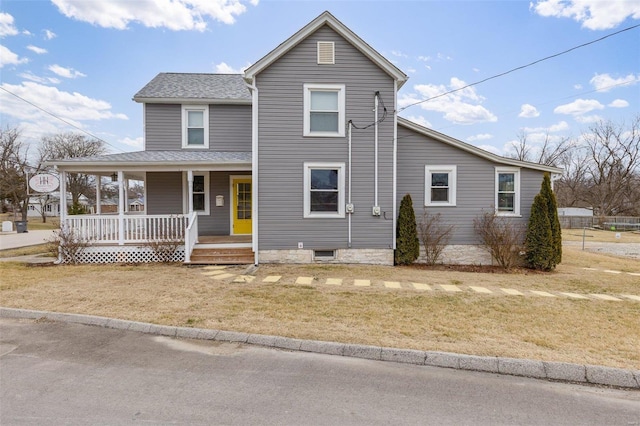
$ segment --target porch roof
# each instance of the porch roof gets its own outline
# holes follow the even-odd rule
[[[139,151],[78,158],[70,158],[50,161],[46,164],[56,166],[59,170],[84,172],[93,171],[138,170],[169,171],[193,169],[198,170],[251,170],[252,156],[250,152],[191,151],[181,150],[170,150],[168,151]]]

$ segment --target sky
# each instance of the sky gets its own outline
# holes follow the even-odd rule
[[[105,141],[111,153],[143,149],[143,106],[132,101],[132,96],[160,72],[239,73],[272,50],[301,28],[327,10],[410,77],[398,94],[399,115],[458,139],[500,155],[509,155],[511,144],[524,134],[531,146],[539,146],[544,139],[577,138],[600,120],[628,123],[640,114],[640,27],[621,31],[640,24],[640,0],[516,0],[470,1],[346,0],[341,1],[211,0],[2,0],[0,7],[0,126],[20,128],[24,142],[35,147],[43,136],[70,131],[82,131]],[[495,78],[490,78],[590,42],[594,43]],[[421,101],[486,79],[490,80],[428,101]]]

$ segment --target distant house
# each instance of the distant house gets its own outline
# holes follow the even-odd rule
[[[558,208],[558,216],[576,216],[589,217],[593,216],[593,209],[588,208],[568,207],[563,208]]]
[[[60,217],[60,192],[56,191],[49,194],[34,195],[29,198],[27,217],[42,217],[42,212],[47,217]],[[89,199],[83,195],[79,195],[79,204],[90,210],[91,208]],[[71,203],[72,198],[70,193],[66,193],[67,205]]]
[[[249,67],[242,75],[160,73],[132,97],[144,110],[144,151],[54,161],[61,174],[76,172],[117,177],[120,192],[118,214],[63,218],[97,243],[87,255],[86,262],[136,261],[150,258],[143,243],[168,233],[186,241],[180,255],[187,262],[206,262],[196,254],[200,249],[242,249],[251,263],[290,262],[298,263],[321,262],[393,264],[399,202],[405,194],[411,194],[418,219],[425,208],[432,213],[441,213],[446,222],[456,226],[446,255],[449,262],[489,263],[486,253],[479,251],[472,220],[487,209],[525,225],[534,196],[538,193],[544,173],[562,173],[557,168],[500,157],[397,116],[397,93],[409,77],[328,12],[323,13]],[[125,197],[126,179],[145,181],[145,212],[134,214]]]

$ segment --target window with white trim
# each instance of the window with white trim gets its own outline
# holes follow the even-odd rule
[[[209,146],[209,109],[208,105],[182,105],[182,118],[183,136],[182,147],[185,148],[202,148],[207,149]]]
[[[496,167],[495,190],[496,191],[495,198],[496,213],[499,215],[505,215],[520,216],[520,169],[516,168],[512,168]]]
[[[425,206],[456,206],[456,193],[457,171],[457,166],[453,165],[451,166],[425,166]]]
[[[345,195],[345,163],[304,163],[304,218],[345,218],[345,203],[344,199]]]
[[[345,137],[345,86],[333,84],[304,84],[304,102],[303,135],[308,136],[331,137]]]
[[[192,193],[193,207],[193,211],[201,215],[210,215],[210,189],[209,191],[210,175],[208,172],[193,172],[193,189]],[[186,172],[183,177],[185,188],[183,201],[184,205],[184,211],[188,213],[188,198],[189,190]]]

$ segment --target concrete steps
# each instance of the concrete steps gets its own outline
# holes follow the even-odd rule
[[[254,254],[251,248],[244,247],[236,248],[200,248],[196,246],[192,252],[190,264],[211,265],[224,265],[247,264],[254,264]]]

